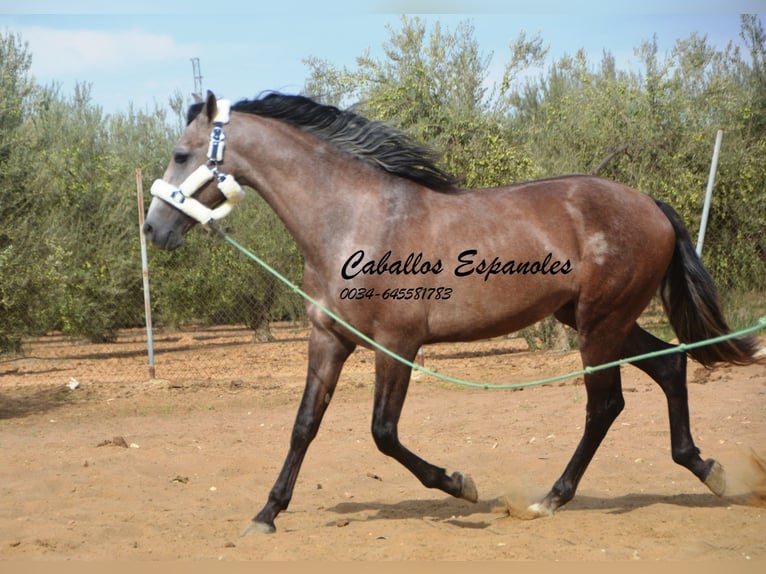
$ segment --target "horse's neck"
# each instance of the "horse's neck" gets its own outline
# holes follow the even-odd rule
[[[321,150],[313,137],[274,120],[255,119],[257,125],[248,130],[241,148],[247,150],[246,161],[250,169],[243,176],[244,183],[257,190],[282,221],[307,259],[322,258],[327,249],[344,241],[357,225],[361,201],[369,209],[375,210],[378,203],[371,196],[370,186],[355,185],[355,175],[349,175],[349,160],[328,147]]]

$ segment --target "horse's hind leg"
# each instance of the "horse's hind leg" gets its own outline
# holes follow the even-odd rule
[[[715,495],[722,496],[725,490],[725,474],[720,464],[711,458],[705,461],[699,456],[699,450],[694,444],[691,433],[686,378],[686,368],[687,358],[684,353],[675,353],[642,360],[633,364],[647,374],[660,385],[667,399],[670,426],[672,458],[677,463],[687,468],[705,484]],[[627,357],[672,348],[672,345],[668,344],[635,325],[625,341],[623,356]]]
[[[376,375],[372,433],[376,444],[380,451],[398,461],[417,477],[423,485],[429,488],[437,488],[453,496],[474,502],[478,501],[478,494],[473,482],[468,476],[458,472],[448,475],[443,468],[437,467],[420,458],[403,446],[398,437],[398,423],[408,388],[411,367],[404,365],[381,352],[376,352]],[[417,348],[410,353],[400,352],[403,357],[414,358]]]
[[[290,502],[299,470],[310,443],[317,434],[323,416],[332,396],[344,362],[353,350],[354,346],[317,326],[313,326],[309,341],[309,351],[308,372],[304,392],[294,424],[288,453],[282,469],[269,495],[267,502],[242,535],[255,531],[271,533],[275,531],[274,519]]]

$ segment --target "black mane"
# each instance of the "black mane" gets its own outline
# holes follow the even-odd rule
[[[349,110],[341,110],[333,106],[320,104],[304,96],[270,92],[257,99],[240,101],[231,106],[234,111],[250,113],[279,120],[331,143],[337,148],[364,162],[375,165],[392,174],[406,178],[438,191],[452,191],[456,189],[456,180],[436,165],[435,154],[427,148],[418,144],[405,134],[381,122],[371,121]],[[200,103],[189,107],[188,120],[193,120],[203,107]]]

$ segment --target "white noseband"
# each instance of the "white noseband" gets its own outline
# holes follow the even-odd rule
[[[218,100],[216,116],[208,150],[208,164],[214,166],[211,168],[204,164],[192,172],[178,187],[161,179],[155,180],[151,187],[151,194],[160,199],[204,225],[226,216],[236,204],[244,198],[245,192],[232,175],[225,175],[218,170],[218,163],[223,161],[225,137],[223,131],[223,125],[229,122],[230,114],[230,102],[226,100]],[[214,178],[218,179],[217,186],[226,199],[224,203],[212,210],[192,197],[197,191]]]

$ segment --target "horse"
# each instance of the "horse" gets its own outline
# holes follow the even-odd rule
[[[623,184],[590,176],[565,176],[486,189],[464,189],[438,165],[436,155],[396,128],[303,96],[271,92],[232,104],[209,93],[188,108],[186,125],[162,179],[155,181],[143,231],[156,247],[169,250],[182,246],[185,234],[196,224],[209,225],[227,213],[244,194],[239,182],[259,193],[284,223],[304,256],[303,291],[371,339],[411,362],[422,345],[483,339],[511,333],[551,315],[576,330],[584,368],[673,347],[640,327],[636,320],[658,291],[670,323],[681,342],[692,342],[730,333],[712,280],[693,248],[685,224],[673,208]],[[246,531],[276,532],[275,519],[290,503],[301,464],[334,393],[343,364],[358,345],[370,345],[312,303],[306,303],[310,329],[305,386],[293,426],[286,459],[262,509],[254,517]],[[717,496],[725,494],[725,469],[714,458],[703,460],[691,434],[686,377],[687,354],[703,365],[754,363],[757,344],[753,338],[738,337],[695,349],[632,362],[659,385],[667,399],[672,460],[689,470]],[[478,502],[478,489],[468,473],[448,472],[416,455],[399,441],[398,423],[409,385],[412,367],[376,349],[371,431],[378,450],[405,466],[423,485],[471,502]],[[582,437],[564,471],[547,494],[527,509],[536,517],[549,516],[573,498],[580,480],[611,425],[624,407],[619,367],[585,372],[586,416]]]

